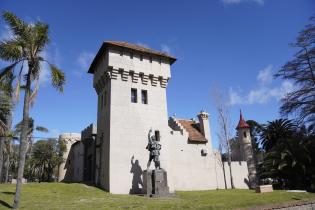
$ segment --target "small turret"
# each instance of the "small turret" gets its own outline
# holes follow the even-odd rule
[[[257,186],[257,178],[256,173],[257,175],[256,168],[253,153],[251,141],[250,130],[250,126],[247,124],[242,115],[242,113],[240,110],[240,119],[238,124],[236,128],[238,133],[238,136],[240,144],[243,159],[246,160],[248,168],[249,175],[249,187],[253,189]]]

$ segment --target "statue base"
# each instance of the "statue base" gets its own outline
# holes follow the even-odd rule
[[[156,169],[154,170],[144,170],[143,173],[143,193],[147,195],[147,196],[154,197],[167,196],[169,193],[169,189],[167,181],[167,172],[163,169]]]

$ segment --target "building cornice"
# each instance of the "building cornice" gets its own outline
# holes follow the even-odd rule
[[[100,93],[103,89],[108,81],[109,80],[120,80],[126,82],[131,81],[129,82],[136,83],[141,83],[144,85],[150,85],[156,87],[166,88],[169,80],[171,78],[165,78],[162,76],[158,76],[151,74],[146,74],[143,72],[136,72],[133,70],[127,70],[122,68],[108,67],[94,84],[94,87],[97,93]]]

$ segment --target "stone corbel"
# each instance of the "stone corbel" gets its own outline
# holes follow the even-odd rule
[[[137,73],[133,72],[132,75],[132,82],[137,83],[139,78],[139,73]]]
[[[117,79],[119,71],[118,69],[112,69],[111,72],[111,79]]]
[[[141,72],[141,76],[142,84],[147,85],[149,80],[149,76],[142,73]]]
[[[123,69],[119,69],[119,73],[120,71],[122,81],[128,81],[129,73],[128,71],[124,71]]]
[[[160,85],[162,88],[166,88],[168,83],[168,79],[164,79],[163,77],[159,77]]]
[[[154,75],[150,75],[151,85],[153,86],[157,86],[158,78],[153,76]]]

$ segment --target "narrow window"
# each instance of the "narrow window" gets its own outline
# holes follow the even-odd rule
[[[131,91],[131,102],[133,103],[137,103],[137,89],[132,88]]]
[[[133,59],[133,52],[130,52],[130,59]]]
[[[150,60],[150,63],[152,63],[152,57],[150,55],[150,59],[149,57]]]
[[[161,64],[162,60],[163,59],[159,58],[159,64]]]
[[[123,56],[123,50],[120,51],[120,56]]]
[[[244,134],[244,138],[247,138],[247,134],[245,130]]]
[[[143,55],[141,53],[140,57],[140,61],[143,61]]]
[[[148,104],[147,90],[142,90],[141,93],[142,104]]]
[[[160,141],[160,134],[159,130],[156,130],[155,132],[155,136],[157,141]]]

